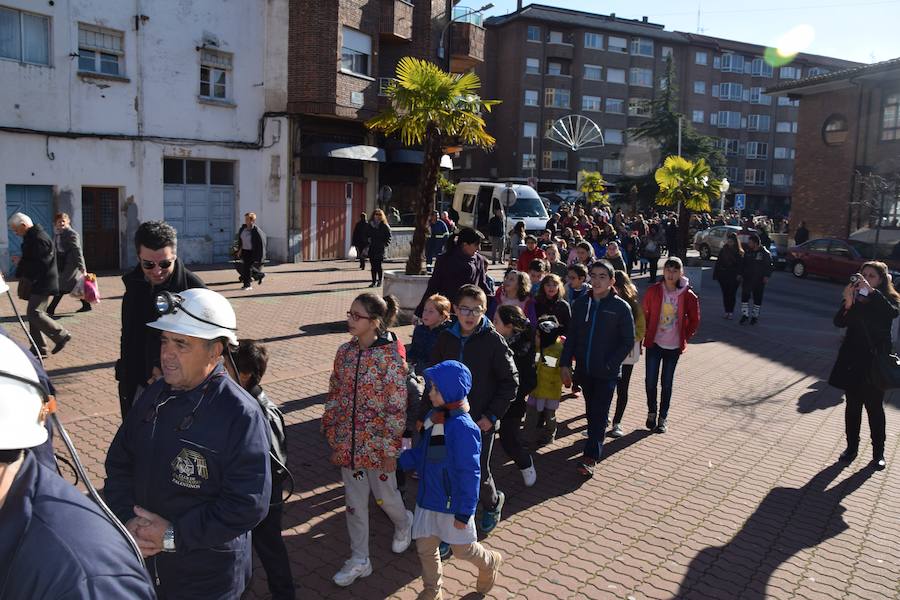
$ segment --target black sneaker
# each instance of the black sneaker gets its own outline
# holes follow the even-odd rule
[[[739,322],[740,325],[743,325],[747,323],[749,318],[747,315],[742,315],[742,316]]]
[[[855,449],[848,448],[840,454],[839,459],[842,462],[846,462],[848,463],[853,461],[857,456],[857,450]]]
[[[52,354],[56,354],[61,351],[72,338],[71,334],[67,334],[59,340],[55,345],[51,352]]]
[[[751,317],[750,322],[749,320],[750,325],[756,325],[758,322],[758,318],[756,317]]]
[[[655,430],[657,425],[657,413],[648,413],[647,419],[645,424],[647,429],[651,431]]]
[[[667,432],[667,419],[661,419],[658,424],[654,430],[655,433],[659,434],[663,434]]]

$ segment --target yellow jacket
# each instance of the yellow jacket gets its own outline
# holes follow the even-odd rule
[[[548,400],[559,401],[562,393],[562,383],[560,371],[560,359],[564,345],[559,341],[543,351],[543,361],[538,354],[536,369],[537,371],[537,384],[535,388],[531,393],[532,396]]]

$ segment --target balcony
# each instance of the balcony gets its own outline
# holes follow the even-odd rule
[[[380,32],[381,38],[387,41],[397,41],[406,42],[411,41],[413,32],[413,15],[414,5],[405,0],[381,0],[381,21]]]
[[[467,71],[484,61],[485,29],[479,25],[473,23],[455,21],[451,24],[450,37],[450,72],[459,73]]]
[[[574,45],[564,42],[548,42],[545,47],[545,52],[547,59],[559,58],[562,59],[572,60],[574,55]]]

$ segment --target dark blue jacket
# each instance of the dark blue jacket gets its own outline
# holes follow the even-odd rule
[[[480,475],[481,431],[466,411],[458,409],[447,412],[445,424],[434,424],[429,420],[434,411],[430,411],[421,440],[415,448],[403,452],[399,458],[399,466],[405,470],[415,469],[419,475],[417,505],[428,510],[455,515],[458,521],[465,523],[474,515],[479,495]]]
[[[438,338],[439,334],[450,326],[450,320],[432,329],[422,323],[414,327],[411,344],[407,353],[407,359],[408,363],[414,366],[417,374],[422,375],[430,360],[432,351]]]
[[[576,361],[578,372],[595,379],[618,379],[620,372],[621,363],[633,348],[635,339],[634,318],[628,303],[611,291],[606,297],[598,301],[594,299],[591,292],[574,301],[571,319],[561,358],[561,367],[571,368],[573,357]]]
[[[132,600],[156,598],[150,579],[121,533],[115,529],[94,503],[51,470],[39,464],[33,453],[29,449],[0,512],[0,597],[4,600],[35,600],[125,598]]]
[[[161,595],[171,598],[239,599],[251,577],[250,532],[268,513],[271,491],[269,427],[257,401],[225,374],[220,364],[205,382],[188,392],[173,392],[163,379],[156,382],[141,395],[117,433],[107,454],[105,495],[111,508],[124,523],[134,516],[134,504],[162,516],[174,524],[176,552],[157,554],[146,562]]]

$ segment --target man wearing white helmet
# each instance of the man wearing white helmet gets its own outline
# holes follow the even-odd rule
[[[43,424],[45,391],[27,357],[10,339],[0,337],[0,452],[0,597],[13,599],[26,598],[57,598],[88,599],[111,598],[151,599],[156,597],[148,576],[125,538],[90,500],[54,472],[38,462],[32,449],[45,443],[48,433]]]
[[[158,300],[159,319],[147,325],[161,331],[160,364],[163,376],[140,395],[116,435],[107,454],[105,495],[110,506],[133,534],[147,560],[147,566],[160,598],[239,599],[251,577],[250,532],[267,514],[271,491],[268,424],[256,401],[227,375],[221,359],[231,345],[237,345],[235,313],[227,300],[218,293],[203,288],[186,290],[177,294],[161,294]]]

